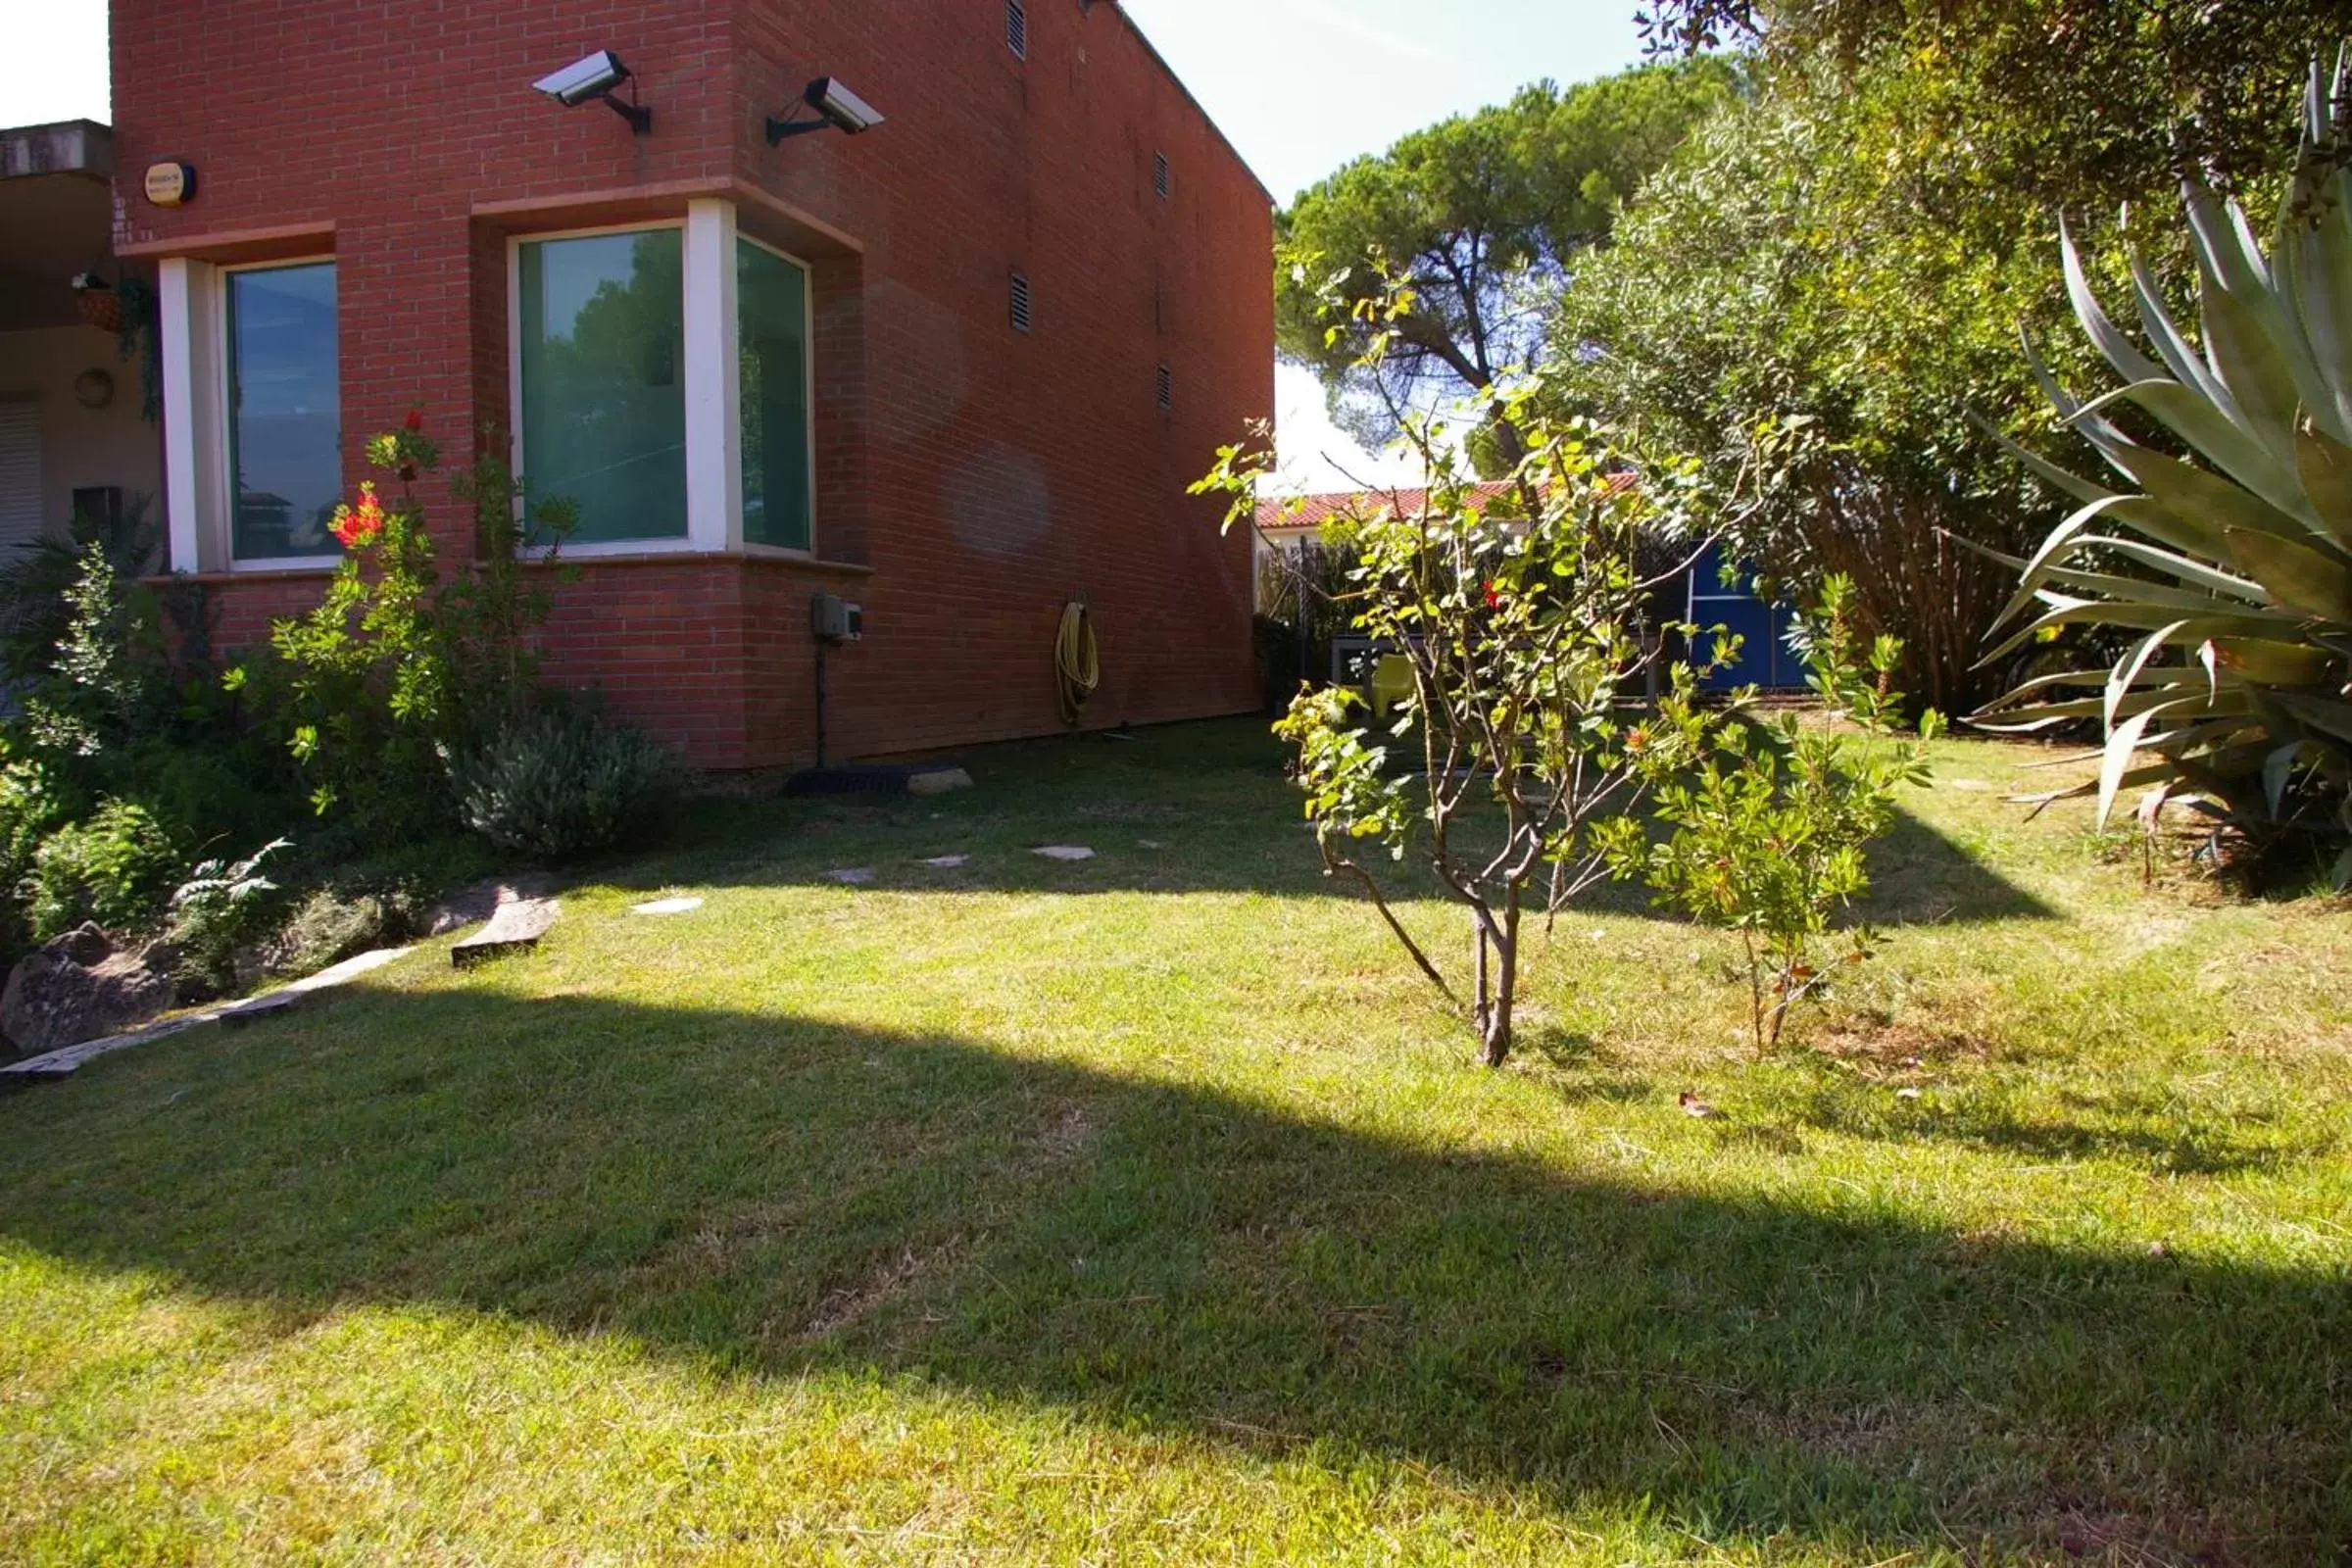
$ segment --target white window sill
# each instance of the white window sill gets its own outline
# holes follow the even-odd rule
[[[337,569],[346,558],[341,553],[329,555],[305,557],[268,558],[232,561],[226,569],[232,573],[301,572],[329,571]]]
[[[594,559],[599,557],[710,554],[688,537],[674,536],[632,540],[612,540],[563,544],[553,548],[552,553],[565,559]],[[552,551],[544,548],[527,552],[534,558],[544,560]]]

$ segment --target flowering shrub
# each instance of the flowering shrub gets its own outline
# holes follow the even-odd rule
[[[452,490],[474,508],[483,554],[443,580],[415,486],[440,467],[440,452],[414,412],[402,427],[369,440],[367,460],[399,488],[389,505],[372,479],[335,511],[329,529],[347,553],[317,609],[273,627],[274,667],[246,666],[231,672],[231,686],[254,692],[276,717],[319,814],[342,809],[365,840],[390,843],[457,825],[445,761],[477,748],[523,712],[538,671],[532,637],[550,608],[544,584],[526,574],[526,537],[546,540],[548,564],[571,525],[571,511],[558,502],[521,509],[519,487],[504,466],[486,458],[453,481]]]
[[[346,550],[358,550],[373,542],[383,529],[385,517],[372,481],[366,481],[360,486],[360,501],[357,507],[337,506],[329,531]]]

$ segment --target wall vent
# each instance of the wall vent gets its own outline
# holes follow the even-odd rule
[[[1173,407],[1174,384],[1172,368],[1163,362],[1156,369],[1156,397],[1158,407],[1163,411],[1171,411]]]
[[[1009,321],[1014,331],[1029,333],[1032,326],[1032,293],[1030,281],[1025,274],[1015,271],[1010,276],[1009,299]]]
[[[1172,186],[1172,173],[1169,161],[1165,152],[1156,152],[1154,156],[1154,187],[1156,195],[1162,202],[1170,198]]]
[[[1025,0],[1006,0],[1006,39],[1009,50],[1016,58],[1026,60],[1028,51],[1028,40]]]

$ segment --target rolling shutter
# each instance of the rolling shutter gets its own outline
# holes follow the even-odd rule
[[[43,517],[39,404],[33,399],[0,400],[0,558],[14,555],[42,533]]]

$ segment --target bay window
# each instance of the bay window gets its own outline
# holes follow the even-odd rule
[[[578,510],[574,541],[585,545],[687,537],[686,411],[683,367],[683,290],[680,231],[672,227],[525,241],[516,248],[520,468],[534,498],[564,497]]]
[[[808,286],[805,269],[752,240],[737,239],[738,368],[743,539],[746,543],[805,551],[811,546],[811,478],[809,441]]]
[[[699,199],[681,224],[516,239],[514,245],[514,387],[517,469],[534,500],[564,499],[575,507],[579,522],[567,548],[589,555],[635,550],[810,550],[813,542],[808,274],[802,265],[737,232],[732,204]]]

